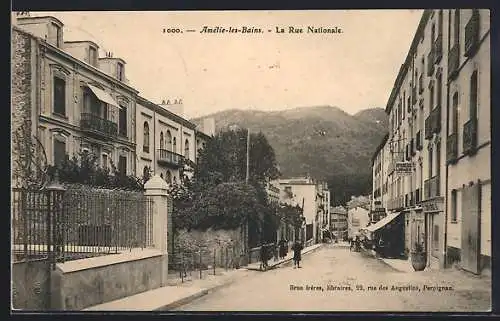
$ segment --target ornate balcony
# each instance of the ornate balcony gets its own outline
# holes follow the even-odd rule
[[[465,30],[465,50],[464,55],[467,57],[473,56],[476,50],[477,50],[477,46],[479,41],[479,10],[473,10],[472,16],[466,25]]]
[[[176,167],[180,167],[182,166],[184,157],[181,155],[170,151],[165,149],[158,149],[157,160],[158,164],[168,165]]]
[[[476,152],[477,142],[477,119],[473,118],[464,124],[463,133],[463,154],[466,155],[472,155]]]
[[[441,129],[441,108],[439,104],[431,111],[431,129],[432,133],[437,133],[438,135]]]
[[[443,40],[442,34],[438,34],[437,38],[435,40],[433,45],[434,57],[434,64],[438,64],[442,58],[443,48],[442,42],[443,44],[442,38]]]
[[[427,76],[432,76],[434,72],[434,63],[435,65],[434,58],[434,47],[432,47],[427,57]]]
[[[458,137],[457,133],[453,133],[447,137],[447,163],[450,164],[454,164],[458,155]]]
[[[416,150],[420,151],[421,149],[422,151],[423,145],[422,135],[421,131],[418,131],[416,135]]]
[[[433,135],[432,126],[432,112],[425,120],[425,139],[431,139]]]
[[[440,196],[440,177],[437,175],[433,177],[424,181],[424,185],[425,199],[426,200],[434,198]]]
[[[460,58],[459,54],[460,50],[458,42],[450,49],[448,57],[448,74],[449,78],[454,78],[457,74],[459,66]]]
[[[103,138],[112,138],[117,136],[118,130],[118,125],[112,121],[105,119],[93,114],[89,113],[81,113],[80,126],[82,130],[88,132],[86,133],[97,135]]]

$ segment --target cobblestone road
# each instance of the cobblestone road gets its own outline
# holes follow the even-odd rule
[[[265,272],[248,271],[253,274],[235,283],[176,309],[186,311],[389,311],[393,312],[412,311],[428,312],[445,311],[490,311],[491,302],[491,280],[473,277],[454,270],[415,272],[407,273],[396,271],[381,261],[352,252],[347,249],[327,245],[314,253],[305,255],[302,268],[294,269],[292,265],[288,264],[277,269]]]

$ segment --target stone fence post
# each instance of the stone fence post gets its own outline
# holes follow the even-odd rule
[[[153,201],[152,209],[153,211],[153,238],[154,248],[162,252],[162,264],[161,269],[162,273],[161,286],[165,286],[166,284],[168,273],[168,249],[167,242],[168,202],[171,201],[168,196],[168,184],[158,175],[154,175],[150,180],[145,183],[145,196]]]

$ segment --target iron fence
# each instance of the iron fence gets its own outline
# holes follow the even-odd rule
[[[69,188],[33,190],[21,188],[13,188],[11,197],[12,207],[12,251],[14,261],[31,260],[43,258],[47,258],[52,262],[59,262],[101,255],[117,253],[134,248],[144,248],[153,246],[153,231],[152,200],[137,192],[102,190],[85,187],[70,186]]]
[[[196,278],[202,279],[204,275],[209,274],[216,275],[217,271],[221,269],[226,270],[235,269],[240,267],[241,251],[239,247],[229,245],[231,246],[221,246],[211,249],[204,247],[200,247],[188,250],[179,250],[173,253],[170,257],[170,269],[172,273],[177,275],[182,283],[183,282]]]

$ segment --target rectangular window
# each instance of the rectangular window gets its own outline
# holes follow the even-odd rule
[[[54,139],[54,165],[58,166],[59,165],[63,162],[66,156],[66,146],[65,142],[57,139]]]
[[[470,119],[476,119],[477,117],[477,95],[478,87],[477,70],[472,73],[470,80],[470,102],[469,115]]]
[[[428,177],[429,179],[432,178],[433,172],[433,149],[429,149],[428,154],[429,155],[428,160],[429,158],[428,165]]]
[[[443,75],[439,74],[437,80],[437,96],[436,98],[437,102],[437,106],[441,106],[442,98],[442,76]]]
[[[124,67],[122,63],[117,63],[117,76],[118,80],[123,81],[124,79]]]
[[[127,137],[127,108],[124,106],[120,106],[119,113],[119,135],[124,136],[122,137]]]
[[[97,50],[93,47],[89,47],[89,64],[93,65],[91,66],[96,66],[97,62]]]
[[[121,156],[119,157],[118,166],[118,170],[120,174],[125,175],[127,174],[127,157],[125,156]]]
[[[54,77],[54,104],[53,109],[54,113],[64,116],[66,115],[65,112],[65,80],[62,79],[58,77]]]
[[[108,156],[107,154],[103,154],[102,157],[102,167],[105,169],[109,168],[108,167]]]
[[[451,222],[457,222],[457,190],[453,189],[451,192],[450,209],[450,216]]]

